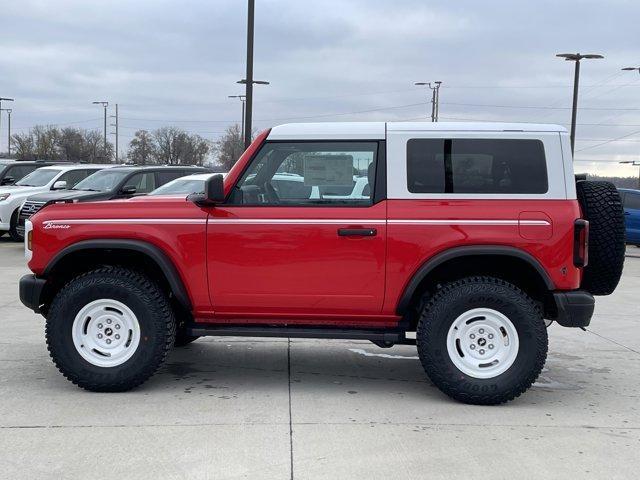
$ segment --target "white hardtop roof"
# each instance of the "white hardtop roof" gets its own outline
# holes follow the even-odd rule
[[[297,123],[285,124],[273,127],[268,137],[271,140],[327,139],[384,139],[387,131],[414,131],[419,132],[438,131],[461,132],[465,131],[482,132],[520,131],[527,132],[555,132],[566,133],[566,128],[559,125],[545,124],[485,122],[425,122],[333,122],[311,123]]]

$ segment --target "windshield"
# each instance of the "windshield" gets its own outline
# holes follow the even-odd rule
[[[46,185],[56,176],[62,171],[58,169],[52,169],[42,168],[37,170],[36,170],[26,176],[16,183],[16,185],[23,186],[29,186],[38,187]]]
[[[204,193],[205,181],[204,179],[197,179],[179,178],[164,185],[151,192],[150,195],[174,195],[183,194],[188,195],[192,193]]]
[[[105,192],[113,190],[125,177],[129,175],[130,171],[126,170],[122,171],[107,170],[99,171],[89,176],[74,186],[72,190],[83,190],[90,191]]]

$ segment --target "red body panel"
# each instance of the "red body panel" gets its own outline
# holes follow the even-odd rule
[[[370,207],[266,207],[221,206],[201,208],[183,198],[149,197],[143,200],[52,205],[33,216],[33,255],[28,267],[40,275],[56,254],[73,243],[91,239],[132,239],[145,241],[163,250],[177,269],[193,304],[195,321],[217,323],[274,323],[351,326],[393,326],[400,320],[395,311],[402,293],[416,271],[433,256],[450,248],[477,245],[503,245],[521,249],[536,258],[545,269],[557,290],[571,290],[580,287],[581,270],[572,265],[574,220],[581,217],[579,206],[576,200],[384,200]],[[229,192],[268,135],[268,131],[261,134],[231,170],[225,180],[225,193]],[[343,237],[336,234],[339,228],[376,228],[376,235],[369,237]],[[55,221],[60,227],[46,228],[47,221]]]
[[[191,202],[176,198],[148,197],[146,201],[117,200],[104,202],[69,204],[57,204],[46,207],[31,218],[34,227],[33,236],[33,255],[28,267],[36,274],[42,274],[47,265],[61,250],[70,245],[84,240],[99,239],[132,239],[145,241],[158,247],[171,259],[179,273],[195,308],[200,309],[210,308],[206,272],[205,233],[207,213]],[[66,224],[70,228],[44,228],[42,223],[49,220],[72,220]],[[191,220],[195,223],[145,223],[154,219],[177,219],[180,221]],[[125,220],[125,222],[105,223],[105,220]]]

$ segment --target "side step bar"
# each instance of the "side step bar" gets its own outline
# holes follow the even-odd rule
[[[192,324],[187,326],[187,333],[194,336],[232,336],[296,338],[329,339],[368,340],[381,347],[390,347],[396,344],[411,343],[415,344],[415,340],[406,339],[404,331],[396,330],[375,330],[353,329],[321,328],[290,326],[273,327],[256,325],[252,326],[243,325],[239,326],[233,325],[200,325]]]

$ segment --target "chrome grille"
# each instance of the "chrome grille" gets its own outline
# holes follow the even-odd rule
[[[23,205],[20,211],[20,217],[24,219],[28,219],[42,208],[47,202],[26,201]]]

